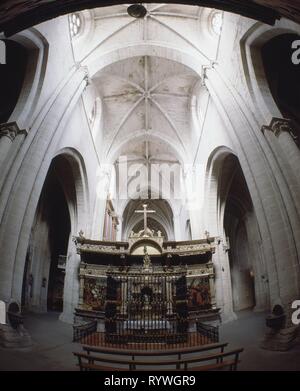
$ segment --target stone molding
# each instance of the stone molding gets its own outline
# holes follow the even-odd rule
[[[27,135],[27,131],[25,130],[20,130],[16,122],[12,122],[8,123],[0,124],[0,139],[3,137],[7,137],[13,142],[17,135],[20,134],[24,134],[25,136]]]
[[[262,129],[263,135],[267,131],[269,131],[273,133],[276,137],[278,137],[284,132],[288,132],[298,147],[300,146],[300,141],[298,135],[296,134],[295,127],[293,120],[289,119],[279,118],[272,118],[271,122],[269,126],[263,126]]]
[[[133,244],[137,244],[140,240],[142,243],[146,240],[155,241],[161,248],[161,255],[168,255],[177,254],[183,256],[199,255],[209,253],[215,254],[215,242],[209,243],[205,241],[202,243],[195,242],[183,243],[178,242],[175,246],[167,246],[167,248],[163,248],[163,237],[140,237],[129,241],[129,246],[127,241],[125,246],[119,246],[119,245],[94,241],[95,242],[87,242],[82,238],[75,237],[73,239],[76,245],[77,250],[77,254],[89,253],[112,254],[117,255],[126,254],[126,255],[131,253]]]

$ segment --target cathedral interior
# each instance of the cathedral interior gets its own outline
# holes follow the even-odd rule
[[[40,1],[2,0],[0,7],[0,370],[79,370],[158,369],[210,371],[237,370],[300,371],[300,6],[297,0],[269,0],[133,2],[88,0]]]

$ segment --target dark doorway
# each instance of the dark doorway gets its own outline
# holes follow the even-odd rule
[[[69,210],[64,190],[68,186],[72,179],[70,172],[69,162],[65,159],[58,157],[53,160],[50,166],[40,197],[33,226],[25,263],[22,296],[22,303],[25,309],[40,312],[53,311],[62,312],[63,308],[63,302],[65,271],[64,265],[58,261],[66,260],[71,230],[71,226]]]
[[[64,270],[59,268],[59,257],[67,254],[69,238],[71,230],[70,219],[67,203],[61,186],[57,177],[50,174],[46,181],[47,203],[47,218],[49,222],[49,239],[51,258],[49,276],[47,302],[47,306],[48,310],[62,311],[63,307]]]
[[[249,238],[250,225],[255,224],[256,220],[250,194],[241,167],[237,158],[230,154],[224,161],[223,171],[224,175],[223,187],[223,192],[227,194],[225,206],[224,223],[224,227],[229,247],[228,253],[230,264],[233,299],[233,306],[235,311],[238,311],[254,307],[256,303],[255,294],[253,258],[256,256],[254,249],[253,237]],[[229,188],[226,193],[225,186],[230,182]]]

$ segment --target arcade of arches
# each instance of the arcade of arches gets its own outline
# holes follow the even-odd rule
[[[64,15],[6,37],[0,32],[0,37],[6,46],[6,64],[0,66],[0,187],[0,300],[6,303],[17,302],[24,314],[57,312],[60,322],[73,323],[83,311],[100,314],[105,312],[105,292],[117,296],[118,271],[132,268],[132,273],[153,273],[163,280],[163,272],[173,270],[177,277],[185,270],[188,292],[192,292],[199,278],[202,294],[189,297],[187,307],[194,317],[206,316],[205,321],[214,325],[236,322],[242,310],[269,314],[276,305],[282,308],[284,320],[278,332],[267,330],[262,347],[272,350],[286,350],[299,344],[299,330],[292,322],[292,303],[300,298],[300,155],[299,151],[300,127],[300,66],[292,63],[292,43],[300,38],[300,27],[297,21],[266,13],[265,18],[274,18],[274,26],[233,13],[198,6],[164,3],[145,3],[146,15],[141,19],[129,15],[125,4],[81,10],[71,15]],[[141,297],[141,311],[148,311],[158,294],[157,282],[145,287],[142,280],[133,282]],[[129,317],[139,305],[124,306],[130,299],[126,285],[121,287],[119,315]],[[166,317],[174,312],[170,285],[166,289]],[[106,276],[113,285],[101,285]],[[13,21],[7,21],[7,29],[13,29]],[[179,290],[176,282],[174,290],[175,297]]]

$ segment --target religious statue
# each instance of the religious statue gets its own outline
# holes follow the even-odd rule
[[[144,248],[144,252],[143,265],[143,269],[146,270],[150,270],[151,266],[152,266],[150,257],[147,251],[147,247],[145,244]]]

